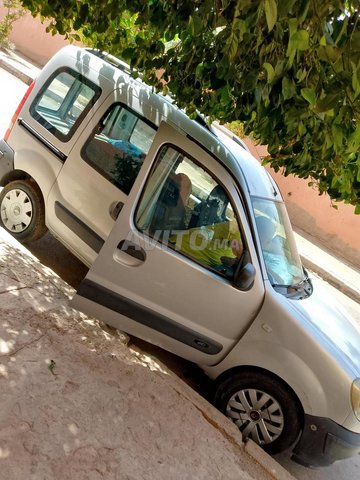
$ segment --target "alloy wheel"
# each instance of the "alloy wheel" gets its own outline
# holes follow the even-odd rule
[[[260,390],[254,389],[244,389],[235,393],[230,399],[227,405],[226,414],[238,427],[242,433],[244,439],[250,438],[260,445],[268,444],[274,442],[282,433],[284,426],[284,416],[281,407],[275,398]]]

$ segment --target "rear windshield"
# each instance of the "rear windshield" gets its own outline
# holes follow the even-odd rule
[[[82,75],[68,68],[63,68],[58,70],[50,77],[36,97],[30,108],[30,112],[33,117],[50,132],[56,137],[63,141],[67,141],[71,138],[81,121],[97,100],[101,93],[101,89]]]

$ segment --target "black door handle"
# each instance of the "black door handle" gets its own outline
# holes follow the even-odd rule
[[[120,250],[137,259],[141,261],[145,261],[146,259],[146,254],[143,248],[136,244],[127,240],[124,240],[120,241],[117,247]]]
[[[118,202],[114,202],[110,205],[109,212],[113,220],[116,220],[122,209],[124,205],[124,203],[120,201]]]

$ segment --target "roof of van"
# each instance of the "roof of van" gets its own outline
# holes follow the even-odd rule
[[[113,68],[111,82],[116,85],[123,85],[123,81],[141,97],[144,108],[144,116],[158,127],[161,121],[165,121],[180,130],[200,144],[214,157],[218,159],[232,174],[243,189],[253,196],[259,196],[279,200],[283,200],[275,182],[265,168],[252,156],[243,142],[225,127],[216,125],[209,126],[204,118],[199,115],[198,120],[192,120],[180,109],[176,105],[171,97],[156,93],[153,88],[143,82],[140,77],[135,79],[131,77],[131,67],[119,59],[106,53],[91,49],[72,46],[68,46],[61,50],[69,54],[72,50],[72,55],[79,62],[79,55],[84,59],[85,54],[91,54],[91,60],[86,59],[86,66],[102,72],[104,70],[100,62],[106,61],[108,68]],[[110,75],[102,73],[103,79]]]

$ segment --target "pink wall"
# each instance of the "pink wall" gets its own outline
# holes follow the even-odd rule
[[[278,173],[275,173],[270,169],[280,188],[286,202],[292,223],[296,228],[300,229],[322,245],[356,266],[360,269],[360,216],[355,216],[353,206],[339,204],[338,210],[332,208],[330,198],[324,195],[320,197],[315,190],[308,187],[306,180],[297,179],[293,176],[284,177]],[[43,65],[51,56],[68,43],[64,38],[59,35],[53,36],[45,32],[46,26],[42,24],[38,18],[33,19],[30,15],[26,15],[15,23],[11,38],[19,51],[38,64]],[[248,146],[256,158],[260,159],[266,155],[266,147],[255,146],[248,141]],[[4,17],[5,11],[0,5],[0,18]]]
[[[63,36],[59,35],[52,36],[51,34],[46,32],[46,27],[49,22],[45,22],[42,24],[39,18],[34,18],[29,14],[27,14],[15,22],[9,39],[15,44],[17,50],[27,57],[39,66],[43,66],[56,52],[69,43]],[[6,15],[6,10],[2,5],[2,1],[0,0],[0,17],[1,19]]]

